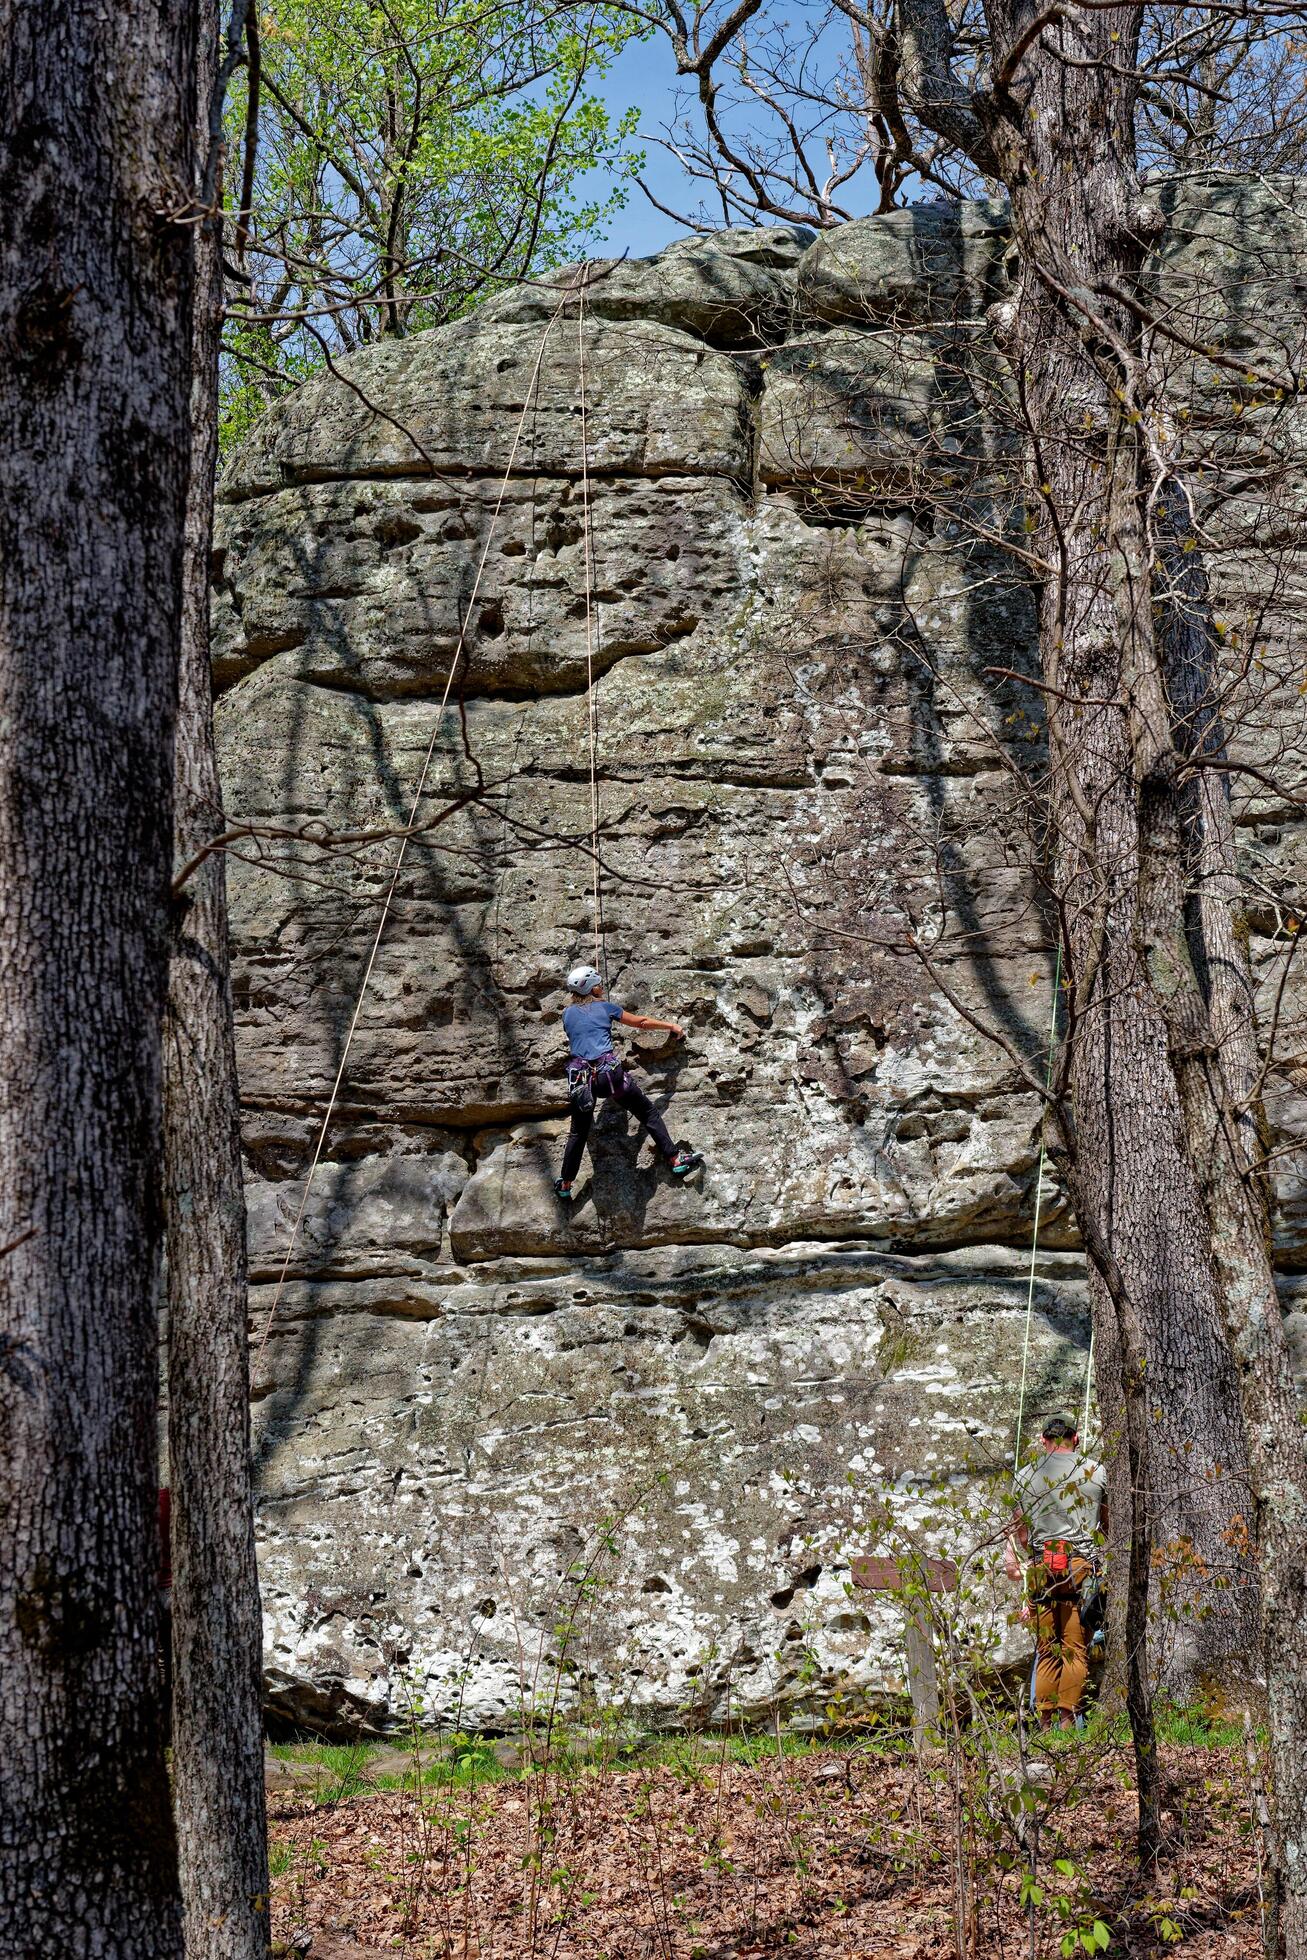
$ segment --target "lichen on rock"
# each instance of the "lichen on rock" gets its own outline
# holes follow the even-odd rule
[[[982,398],[956,354],[1008,277],[1002,210],[983,205],[862,220],[817,239],[788,226],[684,241],[651,260],[600,263],[517,289],[451,327],[363,350],[271,410],[223,477],[213,599],[219,733],[230,818],[351,838],[334,853],[276,840],[235,856],[230,871],[256,1328],[263,1329],[427,745],[432,763],[312,1192],[266,1341],[255,1410],[271,1706],[314,1727],[393,1726],[410,1711],[464,1727],[514,1728],[562,1653],[565,1699],[594,1696],[654,1724],[717,1720],[872,1690],[901,1678],[893,1603],[848,1600],[849,1562],[884,1494],[929,1537],[930,1491],[1010,1460],[1027,1299],[1039,1115],[1005,1055],[947,1000],[904,944],[905,922],[931,914],[943,852],[964,931],[945,956],[958,998],[1037,1057],[1047,1039],[1052,961],[1003,762],[1038,752],[1037,700],[1012,674],[1033,671],[1030,600],[1013,568],[940,517],[950,457],[974,442]],[[622,1111],[603,1106],[572,1206],[551,1193],[565,1128],[561,976],[592,949],[588,675],[593,675],[607,962],[613,996],[686,1025],[684,1047],[637,1039],[628,1052],[672,1126],[706,1153],[701,1177],[673,1185]],[[1059,1195],[1046,1193],[1034,1285],[1031,1406],[1080,1400],[1088,1335],[1082,1266]],[[580,401],[583,354],[594,611],[589,631]],[[1177,280],[1200,246],[1182,243],[1159,262]],[[453,706],[437,709],[460,644]]]

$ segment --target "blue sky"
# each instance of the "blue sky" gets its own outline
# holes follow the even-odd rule
[[[639,110],[646,162],[641,174],[662,203],[682,212],[696,209],[703,199],[703,187],[687,177],[677,162],[654,140],[663,126],[673,120],[678,84],[671,46],[666,36],[657,32],[647,40],[630,42],[595,90],[606,103],[614,122],[629,107]],[[847,43],[845,24],[822,0],[790,0],[786,9],[773,8],[771,22],[783,30],[794,30],[797,46],[810,31],[815,35],[816,65],[807,67],[809,81],[823,69],[832,78],[843,59]],[[639,256],[658,251],[685,230],[656,209],[637,187],[631,187],[628,203],[609,225],[605,242],[608,251]],[[840,203],[853,216],[875,208],[877,188],[871,170],[866,167],[840,192]],[[809,152],[817,177],[824,178],[829,167],[823,141],[814,140]],[[852,140],[857,130],[845,116],[834,131],[839,141]],[[741,108],[725,109],[727,125],[742,134]],[[679,86],[684,99],[692,99],[691,86],[682,80]]]
[[[606,102],[614,119],[632,105],[640,111],[642,128],[651,134],[672,117],[676,78],[674,61],[668,40],[661,34],[649,41],[630,43],[614,62],[598,92]],[[682,233],[681,229],[654,208],[638,188],[632,187],[626,208],[613,221],[606,242],[612,252],[641,256],[656,252]],[[657,196],[672,208],[684,209],[698,201],[693,186],[668,153],[645,141],[646,169],[641,173]]]

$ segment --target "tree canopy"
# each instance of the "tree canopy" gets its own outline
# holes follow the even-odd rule
[[[224,341],[223,438],[235,441],[274,397],[341,351],[450,320],[500,286],[543,272],[577,254],[622,204],[638,158],[629,151],[635,112],[614,117],[593,88],[617,51],[643,29],[617,6],[538,6],[535,0],[274,0],[251,24],[250,62],[232,90],[228,111],[228,317]]]

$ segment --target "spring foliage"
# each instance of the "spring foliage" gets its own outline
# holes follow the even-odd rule
[[[228,107],[228,317],[224,343],[223,444],[238,440],[272,399],[333,357],[384,336],[399,336],[452,319],[498,288],[576,257],[622,204],[638,157],[629,150],[636,112],[613,117],[594,88],[634,29],[630,20],[604,5],[539,7],[529,0],[277,0],[257,18],[261,71],[248,240],[238,219],[248,128],[249,76],[239,75]]]

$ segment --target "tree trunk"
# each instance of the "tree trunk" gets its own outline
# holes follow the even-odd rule
[[[1280,1889],[1272,1916],[1272,1951],[1307,1955],[1307,1469],[1271,1260],[1266,1178],[1261,1174],[1252,1001],[1239,918],[1232,827],[1219,776],[1193,764],[1224,746],[1213,708],[1219,684],[1199,574],[1178,581],[1172,569],[1178,499],[1131,313],[1114,296],[1138,281],[1149,226],[1133,167],[1131,104],[1105,77],[1112,60],[1130,59],[1120,16],[1103,12],[1076,33],[1103,65],[1071,67],[1046,54],[1032,55],[1021,117],[1026,168],[1011,170],[1013,217],[1026,295],[1013,329],[1045,517],[1045,549],[1058,563],[1041,596],[1041,658],[1048,690],[1053,844],[1073,998],[1071,1075],[1077,1206],[1088,1244],[1109,1247],[1121,1285],[1098,1291],[1122,1333],[1122,1299],[1138,1316],[1147,1369],[1149,1506],[1155,1525],[1162,1635],[1173,1647],[1172,1683],[1182,1693],[1207,1671],[1240,1682],[1259,1631],[1247,1544],[1255,1542],[1276,1803],[1271,1859]]]
[[[1156,938],[1149,942],[1156,991],[1167,1012],[1183,1120],[1209,1223],[1212,1266],[1238,1382],[1254,1499],[1250,1535],[1256,1553],[1273,1793],[1269,1855],[1277,1883],[1268,1917],[1266,1948],[1270,1960],[1307,1955],[1307,1439],[1298,1409],[1279,1301],[1270,1264],[1270,1199],[1264,1169],[1253,996],[1238,902],[1227,775],[1203,769],[1183,785],[1181,811],[1187,824],[1180,878],[1171,868],[1177,852],[1166,853]],[[1170,598],[1160,645],[1178,750],[1191,759],[1224,755],[1224,733],[1216,711],[1219,677],[1201,554],[1184,548],[1183,500],[1174,495],[1169,514],[1178,549],[1165,569]],[[1177,905],[1185,910],[1183,944],[1174,923]]]
[[[1111,1252],[1139,1318],[1147,1361],[1151,1514],[1163,1617],[1155,1660],[1175,1693],[1189,1694],[1207,1673],[1239,1672],[1257,1637],[1251,1596],[1231,1546],[1231,1520],[1249,1507],[1242,1428],[1210,1250],[1209,1223],[1185,1132],[1167,1014],[1155,991],[1141,913],[1163,855],[1180,877],[1168,893],[1170,928],[1184,940],[1183,818],[1170,711],[1153,636],[1153,549],[1143,522],[1142,364],[1130,313],[1103,293],[1137,280],[1147,242],[1131,232],[1138,194],[1128,104],[1118,122],[1103,110],[1101,75],[1041,55],[1030,62],[1028,144],[1037,167],[1014,173],[1013,221],[1023,268],[1023,296],[1011,351],[1021,367],[1042,504],[1044,549],[1059,568],[1040,593],[1041,659],[1048,703],[1055,886],[1063,915],[1073,1012],[1070,1084],[1080,1170],[1078,1199]],[[1100,1398],[1109,1418],[1124,1419],[1123,1386],[1105,1377]],[[1098,1284],[1099,1313],[1116,1311]],[[1066,295],[1088,295],[1084,313]]]
[[[165,1205],[169,1310],[168,1389],[172,1507],[175,1804],[188,1960],[264,1960],[269,1938],[261,1689],[261,1615],[254,1541],[250,1446],[245,1220],[228,951],[225,860],[215,852],[191,874],[179,896],[165,1029]],[[222,309],[221,231],[217,222],[197,229],[192,393],[192,472],[186,524],[179,698],[176,741],[175,855],[182,867],[223,827],[214,741],[209,646],[209,566],[217,448],[218,356]],[[201,104],[216,85],[219,21],[206,10],[201,53]]]
[[[0,1238],[0,1516],[0,1722],[6,1741],[0,1791],[0,1954],[140,1958],[181,1954],[177,1864],[165,1765],[160,1682],[156,1447],[162,1024],[166,982],[172,750],[188,444],[192,232],[177,221],[193,180],[194,42],[189,10],[150,0],[130,9],[5,3],[0,12],[0,404]]]

